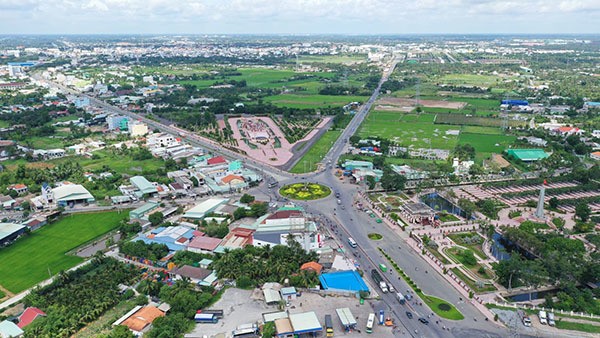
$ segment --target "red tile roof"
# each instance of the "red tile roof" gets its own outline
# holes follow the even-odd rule
[[[296,216],[302,216],[303,214],[301,211],[297,210],[279,210],[281,211],[277,211],[266,218],[265,220],[284,219],[285,219]]]
[[[39,309],[35,307],[28,307],[19,317],[19,323],[16,325],[21,329],[25,327],[30,324],[39,316],[47,316],[44,312]]]
[[[323,267],[321,264],[314,262],[307,262],[302,265],[300,269],[303,270],[312,270],[316,272],[318,274],[320,274]]]
[[[226,161],[222,156],[218,156],[207,160],[207,164],[210,165],[222,164],[226,163]]]
[[[243,182],[244,181],[243,177],[237,175],[231,174],[222,178],[222,182],[225,184],[229,184],[231,181],[235,180],[239,180]]]
[[[222,239],[209,237],[207,236],[203,236],[201,237],[197,237],[192,240],[189,244],[188,247],[196,249],[211,251],[215,250],[218,246],[221,243]]]

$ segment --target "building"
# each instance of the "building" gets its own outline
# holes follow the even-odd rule
[[[316,262],[306,262],[308,263],[304,263],[300,268],[300,270],[312,271],[316,273],[317,275],[321,274],[323,267],[322,265]]]
[[[6,83],[0,83],[0,90],[13,90],[20,89],[26,86],[26,83],[22,82],[10,82]]]
[[[112,115],[107,117],[107,120],[108,130],[115,130],[117,129],[123,131],[129,130],[128,127],[128,118],[124,116],[118,115]]]
[[[179,226],[163,227],[159,227],[148,232],[137,236],[131,241],[142,241],[147,244],[157,243],[158,244],[164,244],[168,247],[170,251],[176,251],[185,250],[190,242],[194,237],[195,230],[189,226],[177,225]]]
[[[95,201],[95,199],[87,189],[81,185],[77,184],[64,184],[52,189],[51,196],[47,203],[55,203],[60,206],[64,207],[68,205],[72,205],[82,203],[91,203]]]
[[[149,131],[148,127],[146,124],[139,122],[132,122],[128,124],[128,130],[131,137],[137,137],[146,135]]]
[[[192,252],[201,253],[213,253],[217,247],[222,243],[222,239],[205,236],[198,236],[191,240],[188,246],[187,250]]]
[[[207,165],[210,166],[225,164],[227,163],[227,162],[224,157],[220,156],[216,156],[207,160]]]
[[[282,299],[280,293],[276,288],[272,287],[269,285],[265,284],[262,289],[264,298],[267,305],[277,305]]]
[[[343,167],[346,170],[352,171],[356,169],[367,170],[373,170],[374,168],[373,164],[372,162],[364,161],[356,161],[348,160],[344,162]]]
[[[21,224],[27,227],[30,231],[34,231],[38,229],[47,224],[47,218],[43,216],[39,216],[27,220]]]
[[[145,216],[151,212],[159,207],[159,203],[153,202],[147,202],[147,203],[138,208],[135,209],[130,211],[129,216],[130,220],[138,219],[142,219],[146,218]]]
[[[534,162],[549,157],[549,154],[545,152],[541,149],[510,149],[506,151],[508,156],[521,161],[526,162]]]
[[[18,77],[22,75],[31,68],[35,66],[38,63],[30,61],[26,61],[28,62],[10,62],[6,65],[8,65],[8,73],[11,78]]]
[[[15,240],[25,232],[26,226],[20,224],[10,223],[0,223],[0,247],[4,246],[10,243]]]
[[[253,245],[258,246],[271,245],[269,246],[280,245],[287,245],[291,235],[305,250],[314,250],[319,249],[322,245],[323,239],[315,223],[306,218],[302,208],[290,206],[284,206],[274,213],[258,219],[254,226],[256,230],[253,236]]]
[[[425,225],[428,224],[432,224],[435,218],[435,213],[433,209],[424,203],[420,202],[415,203],[407,203],[401,206],[402,214],[412,223],[417,223]]]
[[[288,338],[306,335],[315,335],[323,330],[321,325],[315,312],[307,312],[303,313],[290,314],[288,318],[282,318],[275,320],[275,325],[277,333],[277,337]]]
[[[350,270],[346,271],[342,271],[321,274],[319,277],[323,289],[336,292],[344,292],[357,293],[361,291],[366,292],[370,292],[368,287],[358,272],[354,270]]]
[[[580,135],[584,133],[584,130],[580,129],[576,127],[564,126],[563,126],[553,130],[553,133],[566,137],[573,135]]]
[[[0,338],[14,338],[21,337],[24,333],[25,332],[14,323],[10,321],[6,320],[3,320],[5,321],[0,322]]]
[[[600,160],[600,151],[595,151],[597,152],[593,152],[590,154],[590,158],[594,160]]]
[[[7,187],[7,190],[12,190],[16,192],[20,195],[22,194],[26,194],[28,191],[28,186],[24,184],[14,184]]]
[[[197,205],[187,211],[183,216],[184,218],[201,220],[208,214],[216,211],[220,207],[224,205],[228,202],[228,199],[214,198],[210,198]]]
[[[241,249],[248,245],[253,245],[253,235],[255,231],[254,229],[249,229],[241,227],[238,227],[231,230],[223,239],[221,243],[213,252],[224,253],[226,249],[229,250]]]
[[[140,196],[138,197],[148,196],[152,196],[158,193],[158,192],[157,188],[144,177],[142,176],[135,176],[130,178],[130,182],[137,190]]]
[[[17,325],[18,327],[22,329],[33,322],[33,321],[39,317],[46,316],[46,313],[35,307],[29,307],[18,317],[19,321]]]
[[[454,174],[458,176],[461,176],[466,175],[469,173],[469,169],[473,166],[475,162],[471,160],[467,161],[460,161],[459,158],[455,158],[454,157],[452,166],[454,169]]]
[[[114,326],[123,325],[129,328],[136,336],[140,336],[151,328],[151,325],[155,319],[161,317],[166,316],[164,312],[153,306],[137,306],[112,324]]]
[[[280,294],[281,294],[283,300],[289,301],[294,300],[297,298],[297,292],[295,288],[296,287],[285,287],[280,290]]]
[[[192,283],[197,284],[208,284],[209,285],[216,280],[216,276],[214,271],[200,267],[196,267],[188,265],[184,265],[183,267],[179,268],[175,268],[171,273],[174,277],[175,280],[181,279],[184,277],[189,278]],[[207,282],[206,279],[211,279],[213,282]],[[215,274],[214,278],[210,276]]]

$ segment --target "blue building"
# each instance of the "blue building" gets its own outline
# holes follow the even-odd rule
[[[86,107],[90,105],[90,99],[87,97],[79,97],[75,99],[74,98],[73,102],[76,108],[82,108]]]
[[[368,287],[360,275],[357,271],[352,270],[350,271],[343,271],[328,273],[321,274],[319,277],[322,286],[324,290],[327,290],[343,292],[353,292],[357,293],[361,291],[370,292]]]
[[[514,106],[528,106],[529,104],[530,103],[526,100],[503,100],[502,99],[501,104],[505,105]]]

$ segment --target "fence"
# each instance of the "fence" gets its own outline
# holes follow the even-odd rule
[[[580,317],[583,319],[587,318],[594,319],[600,319],[600,316],[581,312],[569,311],[548,308],[531,305],[520,306],[518,303],[498,302],[489,302],[489,304],[493,304],[497,306],[506,307],[517,309],[523,309],[539,311],[543,311],[552,312],[556,314],[560,314],[568,316]]]

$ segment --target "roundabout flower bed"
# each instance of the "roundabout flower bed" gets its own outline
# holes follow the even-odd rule
[[[278,191],[281,195],[287,198],[299,200],[311,200],[320,199],[329,196],[331,193],[331,189],[326,186],[320,184],[314,183],[295,183],[293,184],[285,185]]]

